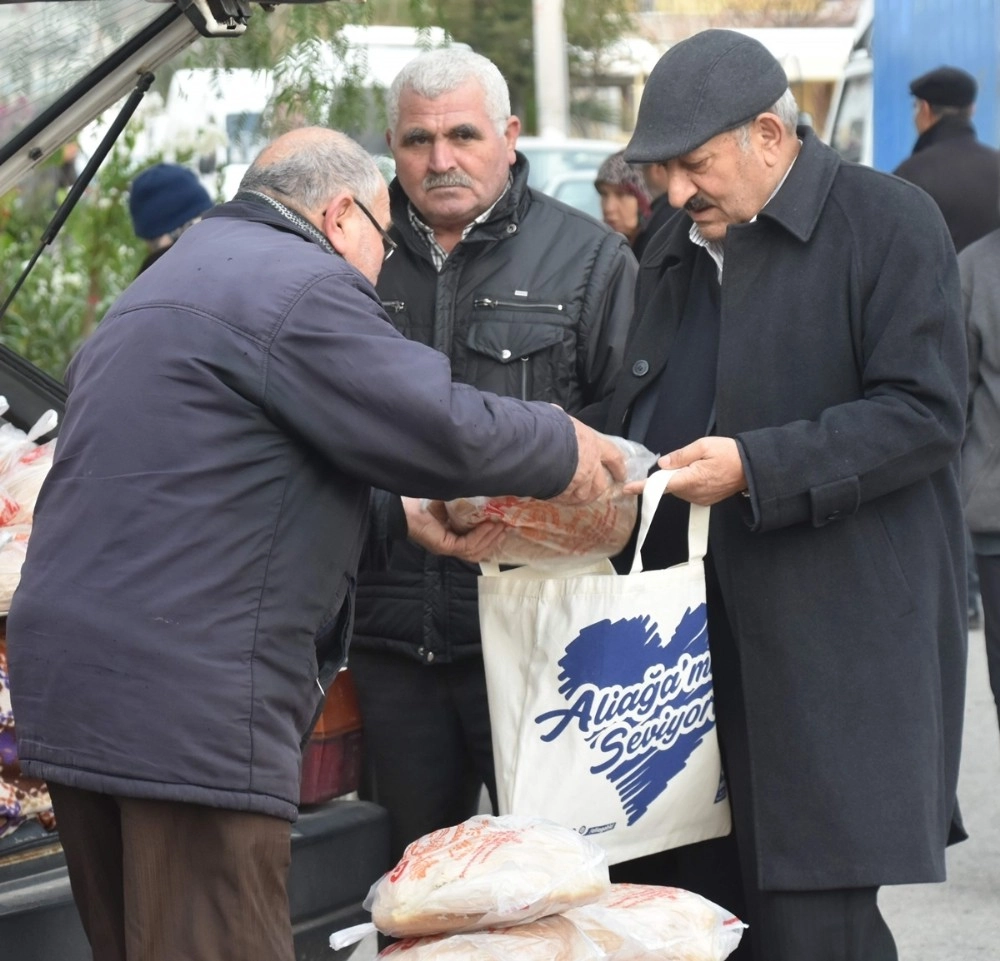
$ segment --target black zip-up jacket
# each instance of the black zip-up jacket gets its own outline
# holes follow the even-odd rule
[[[518,154],[510,189],[483,224],[477,225],[451,253],[440,273],[435,270],[425,239],[410,223],[407,199],[397,180],[390,188],[394,238],[400,247],[383,268],[376,288],[392,321],[403,334],[448,354],[454,379],[498,394],[555,403],[572,413],[604,396],[618,370],[632,310],[637,265],[624,237],[579,211],[527,187],[528,161]],[[393,650],[432,664],[480,652],[475,566],[431,555],[401,537],[404,528],[398,498],[377,492],[373,500],[371,549],[359,577],[354,646]]]

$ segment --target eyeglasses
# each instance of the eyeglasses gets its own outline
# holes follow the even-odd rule
[[[384,251],[383,258],[383,262],[389,259],[397,247],[397,243],[392,239],[362,202],[354,196],[353,201],[377,230],[381,237]]]

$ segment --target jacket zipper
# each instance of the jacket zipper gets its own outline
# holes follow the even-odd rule
[[[503,301],[485,297],[474,299],[474,306],[491,309],[498,308],[520,310],[541,310],[561,313],[565,309],[563,304]]]
[[[405,308],[405,302],[398,300],[382,301],[383,308],[388,312],[393,313],[401,313]]]

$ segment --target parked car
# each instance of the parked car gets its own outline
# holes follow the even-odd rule
[[[49,158],[101,112],[127,96],[127,107],[134,107],[156,69],[204,35],[206,42],[239,42],[241,4],[223,0],[89,0],[34,0],[26,3],[0,4],[0,195],[20,186]],[[343,675],[332,688],[326,711],[305,753],[303,797],[310,801],[293,827],[289,898],[298,960],[346,958],[351,951],[331,952],[327,937],[333,931],[368,919],[361,902],[372,884],[389,868],[387,812],[354,796],[332,797],[356,786],[359,770],[359,724],[350,696],[349,675]],[[74,906],[58,833],[48,831],[35,819],[0,819],[0,848],[0,955],[13,961],[82,961],[92,957]],[[11,405],[6,418],[25,430],[48,408],[62,414],[67,397],[63,384],[0,344],[0,392]],[[0,304],[6,301],[23,267],[22,263],[0,263]],[[5,619],[0,611],[0,642],[4,641]]]
[[[517,148],[529,160],[529,185],[586,212],[596,219],[601,220],[599,197],[593,182],[600,164],[610,155],[622,149],[622,145],[613,141],[579,138],[553,138],[530,136],[523,136],[518,139]]]

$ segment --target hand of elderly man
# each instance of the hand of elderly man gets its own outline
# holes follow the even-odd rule
[[[626,465],[623,451],[607,437],[595,431],[571,416],[577,439],[578,453],[577,469],[566,489],[553,499],[556,503],[569,504],[586,504],[603,494],[614,482],[624,482],[626,478]]]
[[[506,530],[503,524],[482,523],[461,533],[456,532],[450,527],[444,503],[440,501],[425,502],[413,497],[401,497],[407,522],[409,538],[432,553],[452,556],[470,563],[477,563],[493,555],[500,543]]]
[[[745,490],[747,483],[737,443],[733,438],[711,436],[701,438],[686,446],[661,457],[657,463],[660,468],[678,471],[669,479],[668,492],[688,502],[704,506],[710,506]],[[625,493],[641,493],[645,480],[630,483],[625,486]]]

